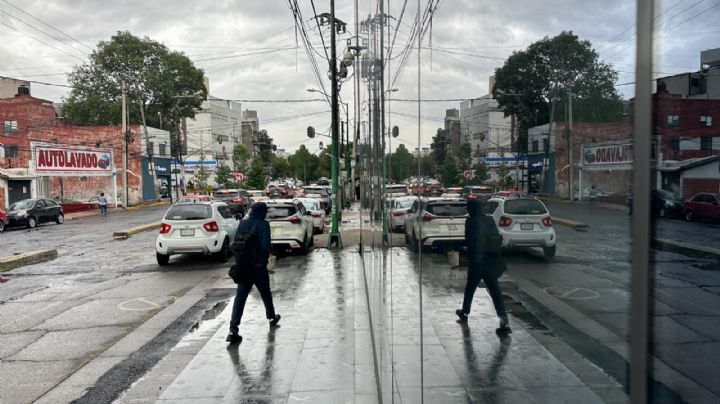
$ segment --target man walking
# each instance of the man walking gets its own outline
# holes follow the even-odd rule
[[[245,240],[255,240],[245,244],[245,251],[235,251],[236,266],[242,268],[240,276],[235,279],[238,285],[230,323],[230,332],[225,341],[232,343],[240,343],[243,339],[238,333],[241,319],[246,301],[253,285],[257,287],[264,304],[267,318],[271,327],[276,326],[280,320],[281,316],[275,313],[269,282],[269,276],[267,266],[270,254],[271,238],[269,225],[265,220],[268,208],[264,202],[258,202],[253,205],[248,219],[242,221],[238,227],[236,240],[246,235]],[[249,256],[251,262],[247,262]]]
[[[469,257],[468,276],[464,294],[462,309],[456,310],[456,315],[464,322],[468,319],[474,294],[481,280],[484,281],[494,305],[499,320],[499,327],[496,332],[506,334],[511,332],[501,290],[499,286],[498,279],[504,271],[506,266],[502,258],[500,250],[502,239],[492,218],[483,212],[482,202],[476,199],[468,199],[467,204],[468,217],[465,224],[465,238]]]
[[[100,212],[102,216],[107,216],[108,201],[104,193],[101,193],[98,199],[99,209],[100,207]]]

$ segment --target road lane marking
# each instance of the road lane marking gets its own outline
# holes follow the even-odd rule
[[[173,303],[177,300],[177,296],[167,296],[162,299],[168,303],[159,303],[147,297],[142,297],[130,299],[122,302],[117,305],[117,309],[125,311],[147,311],[159,309],[167,306]]]

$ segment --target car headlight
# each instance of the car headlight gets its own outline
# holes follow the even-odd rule
[[[27,216],[27,211],[23,210],[19,210],[18,212],[17,210],[16,216],[19,217],[23,217]]]
[[[666,207],[671,207],[675,206],[675,203],[671,201],[666,201],[665,204]]]

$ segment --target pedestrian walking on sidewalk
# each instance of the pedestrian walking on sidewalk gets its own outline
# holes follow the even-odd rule
[[[499,321],[498,333],[509,333],[510,331],[508,319],[504,302],[498,279],[507,267],[501,255],[502,237],[499,233],[492,217],[485,214],[483,210],[482,201],[475,199],[469,199],[466,204],[469,215],[465,223],[465,239],[469,258],[468,275],[464,295],[462,309],[456,310],[456,315],[463,321],[467,321],[469,315],[474,294],[480,282],[484,281],[494,305]]]
[[[230,323],[230,332],[225,341],[232,343],[240,343],[242,339],[238,332],[246,301],[251,289],[255,285],[264,303],[266,315],[271,327],[275,327],[280,320],[281,316],[275,313],[269,282],[268,264],[271,242],[270,226],[265,220],[268,208],[264,202],[258,202],[253,205],[248,219],[241,221],[233,245],[233,249],[235,257],[235,263],[230,271],[230,275],[238,285]]]
[[[98,199],[98,201],[100,212],[102,216],[107,216],[108,202],[107,198],[104,193],[101,193]]]
[[[590,204],[593,208],[595,207],[598,195],[598,193],[595,185],[592,185],[590,190],[589,193]]]

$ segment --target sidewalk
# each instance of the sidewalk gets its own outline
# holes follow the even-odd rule
[[[145,383],[165,378],[166,383],[151,386],[140,383],[118,402],[127,403],[151,402],[196,403],[267,402],[362,403],[390,402],[417,403],[422,393],[427,403],[498,402],[546,403],[559,402],[625,402],[626,398],[617,384],[572,352],[574,374],[529,333],[524,323],[511,316],[512,334],[501,340],[495,333],[497,322],[490,299],[484,288],[477,291],[469,324],[456,323],[454,311],[461,303],[466,271],[450,271],[444,256],[427,255],[423,270],[423,345],[420,344],[418,269],[413,254],[395,247],[384,261],[382,251],[366,252],[362,257],[353,249],[337,253],[319,248],[306,258],[282,259],[271,279],[277,311],[283,315],[280,328],[268,329],[262,304],[255,290],[249,298],[240,332],[245,337],[241,345],[229,347],[224,341],[233,301],[225,307],[196,352],[188,348],[198,341],[198,335],[190,335],[165,358],[166,367],[159,366],[145,378]],[[181,355],[187,355],[187,366],[177,366]],[[563,344],[559,341],[544,336],[544,343]],[[604,389],[603,399],[592,390]],[[148,397],[147,392],[154,392],[158,397]],[[424,379],[419,378],[422,364]]]

